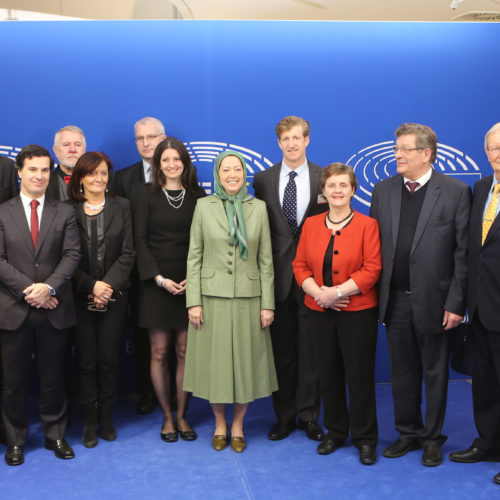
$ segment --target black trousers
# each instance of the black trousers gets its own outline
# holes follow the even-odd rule
[[[274,321],[270,328],[274,357],[279,389],[273,393],[273,406],[278,421],[285,425],[295,425],[297,417],[303,421],[317,421],[320,409],[319,382],[310,335],[305,324],[306,312],[302,293],[294,282],[288,297],[284,302],[276,306]]]
[[[375,362],[378,325],[377,320],[377,307],[359,311],[339,312],[330,309],[323,312],[309,310],[307,320],[317,362],[324,410],[324,425],[328,432],[328,437],[335,440],[345,440],[351,430],[351,443],[358,447],[366,444],[376,446],[378,441],[378,430],[376,412],[375,383]],[[347,404],[346,389],[346,381],[349,395],[349,405]]]
[[[108,310],[104,312],[89,311],[85,302],[78,300],[77,305],[77,324],[75,328],[79,367],[80,400],[82,405],[94,405],[97,401],[102,408],[111,408],[116,400],[118,372],[119,350],[122,329],[127,307],[127,298],[125,293],[123,296],[118,295],[115,302],[108,304]]]
[[[451,336],[448,332],[416,332],[411,305],[411,294],[395,290],[391,295],[391,302],[386,319],[395,417],[395,425],[401,437],[410,440],[418,439],[423,442],[433,442],[441,444],[447,439],[441,433],[446,411]],[[421,412],[422,398],[422,379],[425,383],[426,412],[424,425]]]
[[[472,322],[473,330],[472,342],[474,353],[474,361],[472,379],[473,406],[475,423],[479,436],[472,444],[482,451],[495,457],[500,457],[500,323],[498,331],[492,331],[485,328],[482,324],[479,317],[475,314]]]
[[[45,310],[32,308],[27,318],[17,331],[0,331],[0,338],[3,374],[2,414],[8,445],[24,446],[28,430],[28,397],[33,353],[35,353],[40,387],[39,396],[40,416],[45,436],[50,439],[64,439],[67,421],[66,414],[67,404],[63,373],[67,336],[66,330],[60,330],[53,327],[48,320]]]

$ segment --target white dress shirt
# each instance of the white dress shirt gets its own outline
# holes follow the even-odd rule
[[[30,231],[31,231],[31,200],[36,199],[39,203],[37,210],[39,224],[39,228],[40,227],[43,210],[45,195],[39,198],[31,198],[24,194],[21,190],[20,195],[21,199],[24,209]]]
[[[279,180],[279,196],[281,207],[283,204],[283,200],[285,188],[289,180],[289,174],[292,170],[296,172],[295,180],[297,191],[297,224],[299,227],[305,214],[310,201],[310,179],[307,158],[304,163],[295,170],[291,169],[282,161]]]

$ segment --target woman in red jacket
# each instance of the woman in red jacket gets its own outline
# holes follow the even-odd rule
[[[380,245],[378,223],[373,219],[352,210],[350,203],[358,184],[352,168],[340,163],[333,163],[324,169],[320,182],[323,193],[329,205],[329,212],[308,218],[304,224],[293,266],[296,280],[305,292],[305,304],[308,309],[307,320],[316,356],[324,409],[324,424],[328,432],[325,438],[318,446],[318,453],[324,455],[331,453],[338,447],[342,446],[350,431],[352,444],[359,449],[361,463],[367,465],[375,464],[378,435],[376,414],[374,372],[377,334],[377,295],[375,287],[381,271]],[[346,380],[349,393],[349,410],[347,404],[345,385]]]

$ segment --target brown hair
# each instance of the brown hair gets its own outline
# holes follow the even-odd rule
[[[351,186],[353,187],[355,192],[357,188],[357,180],[356,176],[352,167],[339,162],[334,162],[323,169],[323,171],[320,180],[320,186],[323,191],[327,181],[331,176],[342,175],[348,175],[350,182]]]
[[[296,116],[288,116],[279,121],[275,129],[276,134],[278,139],[280,139],[282,134],[287,131],[298,125],[302,127],[304,137],[308,137],[310,134],[310,125],[308,121],[300,117]]]
[[[108,156],[101,152],[92,151],[83,154],[78,160],[73,170],[73,173],[67,187],[69,199],[73,201],[80,202],[86,201],[85,195],[81,191],[81,183],[83,178],[97,169],[102,162],[106,163],[108,169],[108,173],[110,176],[113,170],[111,161]]]
[[[429,126],[413,123],[404,123],[396,129],[395,134],[397,138],[408,135],[416,135],[416,147],[420,149],[424,149],[428,148],[431,149],[431,157],[430,162],[432,163],[436,160],[437,150],[437,135]]]

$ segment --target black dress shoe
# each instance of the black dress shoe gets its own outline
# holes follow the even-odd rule
[[[269,433],[268,438],[270,440],[276,441],[281,440],[287,438],[290,434],[296,427],[293,425],[288,425],[277,422],[272,428]]]
[[[374,465],[377,459],[377,455],[375,446],[371,445],[362,445],[359,449],[359,457],[361,464],[366,465]]]
[[[389,458],[397,458],[406,455],[408,452],[416,450],[421,448],[422,446],[420,442],[416,440],[408,440],[400,437],[393,443],[386,448],[383,452],[383,456]]]
[[[326,437],[325,437],[322,442],[318,445],[317,450],[318,454],[323,455],[327,455],[333,453],[336,449],[340,447],[344,444],[344,440],[336,440]]]
[[[157,402],[153,395],[149,394],[150,395],[143,395],[140,400],[136,407],[136,413],[143,415],[151,413],[155,410]]]
[[[483,452],[474,446],[471,446],[465,450],[449,453],[449,459],[455,462],[466,463],[475,463],[488,460],[487,454]]]
[[[45,441],[45,448],[49,450],[54,451],[56,457],[60,459],[74,459],[75,455],[73,450],[66,441],[65,439],[53,440],[46,438]]]
[[[189,441],[193,441],[197,439],[197,434],[194,430],[187,430],[185,431],[181,430],[179,426],[177,424],[177,429],[179,433],[182,440]]]
[[[429,467],[439,466],[442,462],[442,458],[441,449],[439,444],[433,443],[425,443],[424,446],[424,450],[422,460],[422,464]]]
[[[313,421],[305,422],[299,420],[298,429],[305,431],[306,435],[309,439],[317,441],[321,441],[324,439],[325,435],[321,427],[317,423]]]
[[[11,445],[13,446],[8,446],[5,456],[5,461],[7,465],[11,466],[15,466],[20,465],[24,463],[24,450],[23,446]]]
[[[500,473],[499,473],[495,475],[493,479],[493,482],[497,484],[500,484]]]

